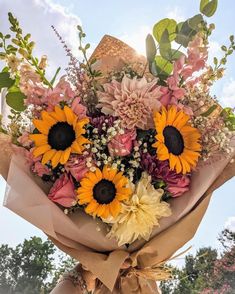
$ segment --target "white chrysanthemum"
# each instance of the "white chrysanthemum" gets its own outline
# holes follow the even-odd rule
[[[133,185],[133,194],[131,198],[123,203],[121,212],[118,217],[110,221],[112,224],[111,230],[108,235],[110,237],[115,237],[118,241],[119,246],[125,244],[134,242],[137,239],[143,238],[147,241],[150,237],[153,227],[159,225],[159,219],[163,217],[167,217],[171,215],[171,210],[169,204],[161,200],[163,193],[163,189],[155,189],[153,185],[151,185],[151,177],[144,173],[143,172],[142,177],[136,186]]]

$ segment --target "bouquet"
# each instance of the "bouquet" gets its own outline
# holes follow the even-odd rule
[[[65,73],[59,78],[60,67],[50,81],[46,76],[47,60],[46,55],[39,58],[33,56],[34,43],[29,34],[24,35],[17,19],[9,12],[10,28],[14,36],[0,34],[2,51],[0,57],[7,63],[0,74],[0,85],[3,109],[1,120],[1,171],[8,184],[4,205],[44,231],[59,248],[75,258],[98,278],[98,282],[95,293],[157,293],[156,281],[170,278],[171,274],[165,264],[179,248],[192,238],[206,210],[213,191],[234,175],[235,170],[233,161],[235,120],[233,109],[221,107],[215,97],[210,96],[210,88],[214,82],[222,77],[227,59],[235,49],[234,36],[230,37],[230,46],[221,46],[225,56],[220,60],[215,57],[213,66],[208,64],[209,37],[215,26],[206,22],[204,16],[210,17],[216,11],[217,1],[202,1],[200,7],[201,13],[179,24],[173,19],[163,19],[154,25],[153,34],[146,37],[146,57],[137,55],[133,49],[114,37],[105,35],[89,59],[88,57],[89,43],[85,44],[83,28],[78,25],[79,49],[85,59],[79,62],[73,55],[56,28],[52,27],[61,42],[70,61]],[[172,47],[178,43],[178,50]],[[129,265],[123,269],[123,262]]]

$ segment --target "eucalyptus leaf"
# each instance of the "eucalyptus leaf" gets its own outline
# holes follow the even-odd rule
[[[1,72],[0,75],[0,91],[3,88],[9,88],[14,85],[15,82],[16,81],[10,78],[10,74],[7,72]]]
[[[179,23],[176,28],[176,36],[175,41],[179,44],[187,48],[189,42],[192,40],[193,36],[195,36],[197,32],[197,30],[196,30],[191,27],[192,26],[195,25],[194,21],[191,20],[194,18],[191,18],[182,23]],[[191,26],[189,24],[191,23]]]
[[[165,59],[171,61],[171,55],[172,57],[171,52],[172,52],[171,49],[171,45],[169,37],[169,33],[167,29],[166,28],[162,35],[161,39],[159,43],[159,48],[161,56]]]
[[[163,19],[154,25],[153,30],[153,34],[155,38],[159,43],[165,30],[167,30],[169,34],[169,40],[172,41],[175,39],[176,35],[176,26],[177,24],[175,20],[167,18]]]
[[[185,54],[180,51],[175,49],[171,49],[171,60],[173,61],[177,60],[183,55]]]
[[[203,18],[201,14],[198,14],[196,15],[191,18],[189,18],[187,22],[188,22],[189,27],[196,31],[200,30],[199,29],[199,25],[203,22]]]
[[[218,4],[218,0],[201,0],[200,5],[200,12],[207,16],[208,17],[209,17],[213,16],[217,9]]]
[[[157,76],[158,74],[156,63],[155,61],[151,62],[149,64],[149,70],[153,76]]]
[[[26,107],[24,104],[24,100],[26,97],[23,93],[19,92],[11,92],[6,95],[6,101],[8,105],[12,108],[17,111],[23,111],[27,108]]]
[[[158,55],[158,56],[155,57],[156,68],[158,75],[158,77],[164,79],[168,77],[172,72],[173,68],[173,64],[167,60],[163,58],[164,57]]]
[[[156,55],[156,51],[157,53],[155,42],[151,34],[148,34],[146,38],[146,55],[148,62],[153,62]]]

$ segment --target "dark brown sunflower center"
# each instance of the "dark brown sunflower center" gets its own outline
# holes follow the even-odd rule
[[[108,204],[111,202],[112,202],[116,195],[116,190],[115,186],[111,181],[103,179],[94,186],[93,191],[93,196],[98,203],[101,204]]]
[[[61,150],[65,150],[72,145],[76,137],[75,134],[75,132],[72,126],[65,122],[58,122],[57,124],[53,125],[49,131],[48,138],[48,142],[52,149]]]
[[[184,142],[183,138],[181,134],[175,127],[171,126],[166,126],[163,131],[163,135],[165,140],[165,144],[169,151],[171,153],[177,156],[181,154],[183,152],[184,148]]]

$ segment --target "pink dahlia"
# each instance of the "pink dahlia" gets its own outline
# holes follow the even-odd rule
[[[167,160],[165,161],[158,161],[155,155],[153,156],[148,153],[143,153],[141,157],[141,162],[142,168],[148,172],[152,177],[153,180],[162,180],[165,182],[167,191],[173,196],[171,197],[177,197],[189,190],[190,179],[189,175],[184,175],[180,173],[178,175],[174,170],[170,170],[169,164]]]
[[[102,112],[107,115],[111,115],[120,118],[124,127],[128,129],[132,129],[135,127],[142,129],[148,129],[153,127],[152,114],[153,111],[157,110],[161,107],[161,103],[158,99],[162,96],[162,92],[160,91],[160,87],[156,85],[157,80],[155,79],[150,82],[147,81],[145,77],[138,79],[137,78],[131,79],[126,76],[124,76],[121,82],[114,80],[112,82],[104,84],[104,92],[98,92],[99,102],[98,106],[100,107]]]

